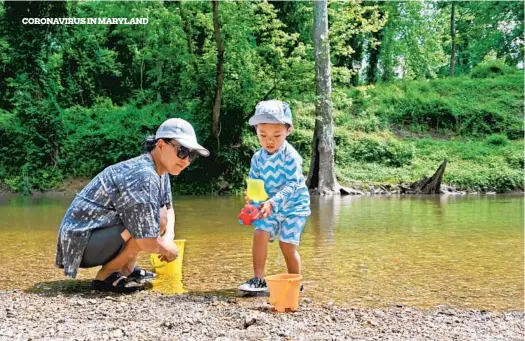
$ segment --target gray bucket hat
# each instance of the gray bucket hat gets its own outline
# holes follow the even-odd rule
[[[209,156],[211,153],[197,142],[197,138],[194,130],[191,124],[185,120],[178,118],[172,118],[163,122],[159,127],[156,133],[155,137],[156,139],[165,138],[169,138],[174,139],[183,146],[196,151],[203,156]]]
[[[254,115],[249,119],[249,125],[252,126],[259,124],[265,123],[280,124],[288,124],[292,125],[292,113],[289,104],[285,102],[277,100],[260,101],[256,106]]]

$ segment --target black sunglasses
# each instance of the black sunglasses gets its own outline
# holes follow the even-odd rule
[[[164,141],[168,144],[174,147],[177,151],[177,155],[180,159],[184,159],[188,157],[189,157],[189,161],[192,162],[199,156],[198,152],[194,150],[190,150],[190,149],[181,145],[176,145],[169,141]]]

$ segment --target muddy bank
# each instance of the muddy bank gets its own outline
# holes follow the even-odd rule
[[[302,297],[299,312],[281,314],[273,312],[265,297],[235,299],[212,296],[192,296],[188,295],[170,296],[150,291],[141,292],[130,295],[107,294],[98,292],[62,293],[32,293],[15,290],[0,292],[0,340],[231,340],[522,340],[524,335],[523,312],[496,312],[472,310],[460,310],[443,307],[426,310],[416,309],[399,305],[383,309],[358,309],[330,304],[320,305],[306,297]]]

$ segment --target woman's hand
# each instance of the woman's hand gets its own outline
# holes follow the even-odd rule
[[[165,253],[161,254],[159,258],[162,261],[171,262],[175,260],[178,257],[179,251],[175,243],[171,240],[167,241],[165,241]]]
[[[269,200],[267,201],[262,204],[259,207],[260,213],[259,211],[258,219],[262,219],[266,218],[271,214],[273,207]]]

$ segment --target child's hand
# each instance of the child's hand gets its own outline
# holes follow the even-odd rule
[[[271,214],[273,206],[272,205],[270,202],[271,201],[267,201],[262,204],[259,207],[260,213],[259,211],[258,219],[263,219],[267,217]]]

